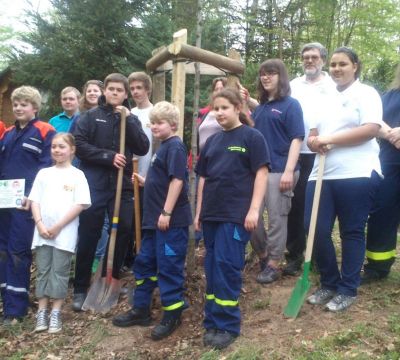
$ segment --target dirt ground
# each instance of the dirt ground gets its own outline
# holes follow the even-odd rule
[[[187,284],[187,297],[190,307],[184,312],[182,325],[171,337],[158,342],[152,341],[150,337],[151,327],[116,328],[111,323],[112,316],[130,308],[126,296],[122,296],[117,307],[105,316],[95,315],[87,312],[75,313],[70,309],[70,297],[63,311],[64,330],[60,335],[50,335],[46,333],[33,334],[35,306],[31,309],[28,318],[19,331],[12,331],[0,326],[0,359],[24,359],[28,360],[45,359],[53,360],[64,359],[197,359],[210,350],[202,346],[202,320],[204,277],[201,266]],[[253,346],[262,347],[265,359],[296,359],[295,349],[301,347],[313,350],[313,341],[346,329],[351,329],[360,321],[377,327],[387,310],[386,306],[376,306],[378,288],[372,289],[368,287],[360,289],[358,302],[343,314],[329,313],[305,303],[297,319],[288,319],[283,316],[283,311],[297,278],[291,277],[284,277],[272,285],[264,286],[256,283],[255,278],[258,268],[257,264],[247,265],[244,274],[244,284],[240,304],[242,311],[242,336],[218,358],[224,359],[227,354],[240,347]],[[154,325],[161,319],[159,297],[155,296],[153,307]],[[312,280],[315,286],[318,278],[313,275]]]

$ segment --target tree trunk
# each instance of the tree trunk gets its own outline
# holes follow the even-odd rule
[[[200,88],[200,63],[196,62],[195,67],[194,94],[193,111],[192,131],[191,144],[192,166],[190,170],[190,199],[192,214],[195,215],[195,201],[197,188],[196,187],[196,175],[194,171],[198,154],[197,143],[197,122],[199,106]],[[196,267],[195,256],[195,233],[194,226],[190,226],[189,233],[189,241],[186,262],[187,260],[187,275],[190,276],[194,273]],[[197,5],[197,14],[196,37],[196,47],[201,48],[202,19],[202,15],[201,11],[202,7],[202,0],[198,0]]]

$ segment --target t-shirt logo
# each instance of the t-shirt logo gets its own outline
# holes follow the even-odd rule
[[[247,149],[240,146],[229,146],[228,149],[230,151],[235,152],[233,151],[245,153],[247,150]]]
[[[72,192],[74,189],[74,185],[70,185],[66,184],[64,186],[64,190],[68,192]]]

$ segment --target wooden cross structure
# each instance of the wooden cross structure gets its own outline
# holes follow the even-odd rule
[[[243,74],[245,68],[243,63],[240,60],[240,54],[234,50],[230,50],[229,57],[224,56],[193,46],[187,44],[187,29],[182,29],[173,34],[173,41],[170,45],[159,48],[153,51],[153,56],[146,63],[146,69],[153,74],[153,94],[152,99],[154,103],[165,100],[165,72],[169,70],[172,62],[172,89],[171,102],[179,108],[180,114],[180,119],[178,131],[178,135],[183,139],[184,117],[185,93],[186,73],[193,73],[192,67],[184,63],[188,61],[201,62],[200,73],[204,75],[224,75],[228,72],[228,84],[232,84],[237,83],[237,75]]]

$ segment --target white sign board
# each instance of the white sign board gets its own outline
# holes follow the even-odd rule
[[[25,179],[12,179],[8,180],[0,180],[0,208],[14,208],[22,206],[22,201],[24,196],[25,184]]]

